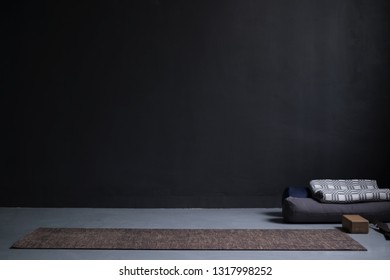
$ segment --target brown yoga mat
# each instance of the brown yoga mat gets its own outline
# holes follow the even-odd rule
[[[116,250],[120,249],[135,250],[283,250],[302,251],[325,250],[333,251],[338,250],[365,251],[366,249],[347,234],[337,229],[137,229],[115,228],[38,228],[13,244],[11,248],[26,249],[103,249]]]

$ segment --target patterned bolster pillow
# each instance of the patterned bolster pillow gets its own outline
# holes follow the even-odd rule
[[[310,181],[310,189],[313,197],[321,202],[332,203],[350,203],[366,201],[377,201],[390,200],[389,196],[388,189],[379,189],[376,180],[359,179],[345,180],[321,179],[318,179]]]
[[[352,180],[340,180],[324,179],[318,180],[319,179],[310,181],[310,187],[313,194],[317,191],[320,190],[326,189],[337,190],[349,190],[374,189],[378,189],[377,181],[373,180],[354,179]]]
[[[363,189],[357,190],[353,189],[345,190],[323,189],[319,190],[313,195],[315,199],[319,200],[320,202],[329,203],[352,203],[368,201],[390,201],[390,189]]]

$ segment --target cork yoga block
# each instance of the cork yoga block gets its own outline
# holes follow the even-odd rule
[[[347,232],[352,233],[364,233],[364,234],[368,233],[369,229],[369,224],[368,220],[365,219],[359,215],[343,215],[342,218],[342,226]]]

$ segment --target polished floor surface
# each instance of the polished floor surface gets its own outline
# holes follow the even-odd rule
[[[238,251],[217,251],[153,250],[58,250],[10,249],[11,244],[29,232],[39,227],[100,227],[123,228],[250,228],[273,229],[317,229],[340,228],[342,224],[284,224],[281,218],[281,209],[277,208],[220,209],[110,209],[70,208],[0,208],[0,260],[28,260],[37,259],[41,260],[60,259],[68,260],[73,259],[79,260],[110,259],[114,260],[131,259],[145,260],[150,259],[219,259],[223,260],[232,259],[264,259],[275,260],[282,259],[286,260],[293,259],[324,259],[328,260],[339,259],[345,259],[349,260],[360,259],[367,260],[372,259],[377,260],[381,259],[390,260],[390,241],[386,241],[384,236],[370,228],[369,234],[350,234],[353,238],[363,245],[368,250],[363,252],[337,251]]]

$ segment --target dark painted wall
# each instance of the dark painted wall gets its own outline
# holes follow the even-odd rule
[[[281,192],[288,185],[306,185],[313,178],[376,178],[380,186],[389,187],[390,140],[388,134],[390,114],[390,58],[390,1],[241,1],[160,1],[80,1],[14,2],[2,8],[3,59],[2,68],[2,139],[1,206],[166,207],[262,207],[279,206]]]

